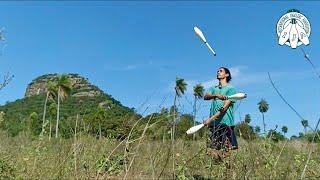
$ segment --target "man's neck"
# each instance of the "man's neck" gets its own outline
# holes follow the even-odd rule
[[[228,84],[226,80],[227,79],[220,79],[219,82],[219,86],[222,87],[226,86]]]

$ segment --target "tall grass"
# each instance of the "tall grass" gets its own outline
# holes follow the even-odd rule
[[[320,156],[319,145],[315,143],[311,146],[306,142],[298,141],[292,141],[275,143],[271,141],[258,139],[250,142],[240,139],[239,142],[241,149],[232,153],[231,157],[227,158],[222,161],[217,160],[206,155],[206,143],[205,139],[196,141],[180,140],[176,141],[175,158],[176,164],[175,173],[170,165],[172,162],[170,151],[171,144],[170,140],[153,141],[146,138],[131,143],[130,145],[133,149],[129,149],[126,156],[124,156],[125,142],[119,145],[119,141],[103,138],[99,140],[90,136],[83,135],[78,134],[76,139],[53,139],[50,141],[46,138],[36,140],[32,140],[27,133],[14,137],[11,137],[0,131],[0,178],[10,175],[11,177],[27,179],[32,179],[36,178],[47,179],[57,178],[62,179],[109,179],[122,179],[126,176],[126,179],[172,179],[172,173],[178,179],[215,179],[219,178],[230,179],[245,179],[249,178],[266,179],[295,179],[299,178],[304,168],[308,155],[309,147],[314,147],[305,174],[305,178],[315,178],[320,177],[319,165],[320,161],[318,157]],[[133,162],[129,168],[130,162]]]

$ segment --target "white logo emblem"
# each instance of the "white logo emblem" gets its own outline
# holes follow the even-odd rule
[[[277,34],[279,38],[278,44],[282,45],[286,44],[287,45],[292,47],[290,48],[296,48],[302,44],[307,45],[311,42],[309,42],[309,38],[311,31],[311,27],[308,19],[302,14],[297,10],[290,10],[280,18],[277,24]]]

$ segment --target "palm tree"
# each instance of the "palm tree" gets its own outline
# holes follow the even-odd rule
[[[245,123],[249,124],[251,122],[251,118],[250,114],[246,114],[245,117],[244,122],[245,120]]]
[[[196,84],[198,85],[194,86],[193,91],[194,89],[194,108],[193,106],[194,111],[193,124],[195,127],[196,123],[195,121],[196,115],[196,104],[197,100],[202,98],[204,94],[204,87],[200,84]],[[195,140],[195,133],[193,136],[193,140]]]
[[[284,137],[285,135],[288,131],[288,130],[287,126],[283,126],[282,129],[281,129],[284,134]]]
[[[57,91],[56,89],[56,85],[51,81],[50,80],[47,84],[47,90],[46,97],[44,105],[44,110],[42,124],[42,133],[44,130],[44,126],[45,122],[46,112],[47,103],[48,99],[53,100],[55,99]]]
[[[173,164],[173,177],[175,178],[175,158],[174,141],[175,130],[176,118],[176,101],[177,97],[181,97],[184,93],[186,90],[187,83],[183,80],[185,79],[177,78],[176,77],[175,94],[174,100],[173,113],[173,123],[171,133],[172,146]]]
[[[268,111],[269,107],[269,105],[266,100],[262,99],[261,100],[258,104],[259,106],[259,110],[262,114],[263,120],[263,126],[264,134],[266,133],[266,129],[265,131],[266,126],[264,118],[264,113]]]
[[[301,122],[304,128],[305,133],[305,135],[307,130],[306,129],[308,126],[308,120],[304,120],[306,119],[302,120]]]
[[[57,92],[58,96],[57,112],[56,129],[56,133],[55,137],[57,138],[58,137],[59,121],[59,114],[60,104],[60,100],[62,101],[67,97],[70,95],[72,87],[71,81],[69,76],[67,75],[62,75],[58,77],[56,87],[57,85],[58,93]]]
[[[51,140],[52,132],[52,121],[53,117],[56,117],[57,111],[57,104],[54,102],[49,105],[49,110],[48,108],[49,112],[49,117],[50,115],[49,124],[50,128],[49,129],[49,141]]]

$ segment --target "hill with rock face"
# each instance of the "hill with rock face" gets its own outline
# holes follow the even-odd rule
[[[107,137],[121,137],[126,133],[129,121],[133,117],[140,117],[140,115],[136,114],[133,109],[124,106],[110,95],[104,92],[94,85],[89,82],[87,78],[82,77],[77,74],[66,74],[71,78],[72,86],[71,96],[68,97],[60,102],[59,115],[61,123],[61,136],[66,137],[70,137],[72,134],[70,130],[75,127],[77,117],[79,117],[83,125],[83,131],[95,134],[100,126],[102,135]],[[53,80],[59,76],[58,74],[46,74],[33,80],[27,87],[24,98],[15,100],[14,102],[9,102],[2,106],[0,106],[0,110],[4,115],[4,120],[2,124],[0,121],[0,128],[7,130],[10,134],[15,135],[22,131],[26,131],[28,129],[31,115],[37,114],[36,125],[39,131],[41,130],[42,120],[44,112],[44,105],[46,97],[47,83]],[[47,106],[46,120],[55,123],[57,111],[57,98],[48,100]],[[101,108],[104,111],[102,116],[98,116],[99,112],[101,115]]]
[[[71,74],[67,74],[70,78],[71,82],[73,86],[72,96],[78,96],[76,97],[87,96],[89,97],[98,96],[104,93],[99,88],[89,83],[88,79],[84,78],[77,74],[73,74],[69,73]],[[35,95],[44,94],[47,90],[46,86],[49,81],[53,81],[54,79],[58,77],[58,74],[48,74],[38,77],[31,82],[28,86],[25,93],[25,97],[30,97]]]

